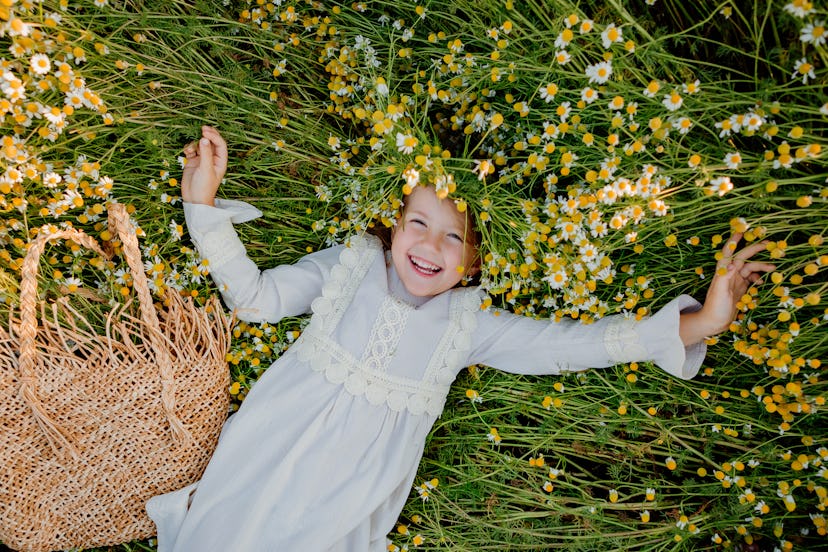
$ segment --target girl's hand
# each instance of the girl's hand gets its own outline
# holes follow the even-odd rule
[[[749,260],[757,253],[765,249],[765,242],[759,242],[749,245],[740,251],[735,250],[742,237],[742,233],[735,233],[725,244],[702,309],[696,312],[683,314],[680,320],[679,333],[685,345],[696,343],[709,336],[717,334],[727,329],[737,315],[737,304],[752,284],[760,282],[762,274],[775,270],[775,264]]]
[[[197,142],[190,143],[183,149],[186,161],[182,177],[182,198],[184,202],[214,205],[215,196],[219,186],[226,172],[228,156],[226,143],[217,130],[209,126],[202,126],[202,138]]]

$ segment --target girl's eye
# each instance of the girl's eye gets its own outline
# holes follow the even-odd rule
[[[425,227],[426,225],[424,221],[420,219],[415,218],[410,220],[410,223],[418,225]]]
[[[459,235],[455,233],[449,233],[448,236],[450,239],[455,240],[461,242],[463,242],[463,238]]]

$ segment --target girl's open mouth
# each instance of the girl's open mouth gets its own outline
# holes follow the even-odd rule
[[[442,268],[438,266],[421,259],[409,255],[409,260],[416,272],[420,273],[427,276],[431,276],[436,274],[440,272]]]

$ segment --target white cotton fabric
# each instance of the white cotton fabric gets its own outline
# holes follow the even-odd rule
[[[296,264],[260,271],[248,257],[231,224],[259,217],[259,212],[243,202],[219,202],[216,207],[184,204],[188,230],[200,253],[210,261],[211,273],[227,305],[239,318],[256,323],[313,312],[309,324],[295,344],[262,375],[221,434],[217,448],[199,484],[150,499],[146,509],[158,528],[158,552],[251,552],[302,551],[383,552],[387,539],[412,488],[427,434],[441,411],[451,383],[463,366],[482,364],[521,374],[555,374],[624,362],[650,360],[678,378],[694,377],[706,352],[703,344],[685,349],[678,336],[679,312],[701,306],[688,296],[679,297],[650,318],[639,322],[621,317],[607,317],[587,326],[571,321],[553,323],[480,308],[480,291],[458,288],[427,300],[408,295],[376,238],[354,237],[350,246],[338,246],[305,256]]]

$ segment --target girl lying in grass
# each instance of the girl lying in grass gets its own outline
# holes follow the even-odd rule
[[[460,283],[478,270],[477,242],[468,215],[458,212],[453,201],[439,199],[431,186],[417,186],[405,199],[404,212],[392,231],[390,251],[375,236],[359,236],[342,245],[309,254],[294,264],[260,271],[248,257],[232,225],[256,218],[260,213],[248,204],[214,198],[227,166],[227,146],[217,130],[204,126],[197,146],[187,146],[182,188],[187,228],[201,255],[209,260],[212,275],[228,307],[242,320],[273,323],[284,317],[312,313],[309,324],[295,344],[264,373],[225,428],[213,457],[198,484],[150,500],[146,508],[158,527],[158,551],[204,552],[209,551],[384,551],[389,533],[411,490],[427,434],[439,415],[454,377],[465,365],[484,364],[517,374],[554,374],[635,361],[651,361],[675,377],[690,379],[696,374],[705,354],[704,337],[724,331],[735,317],[737,300],[774,265],[750,259],[765,246],[759,242],[736,252],[740,234],[729,239],[703,305],[683,294],[645,320],[611,315],[588,325],[532,319],[493,309],[481,310],[481,291]]]

